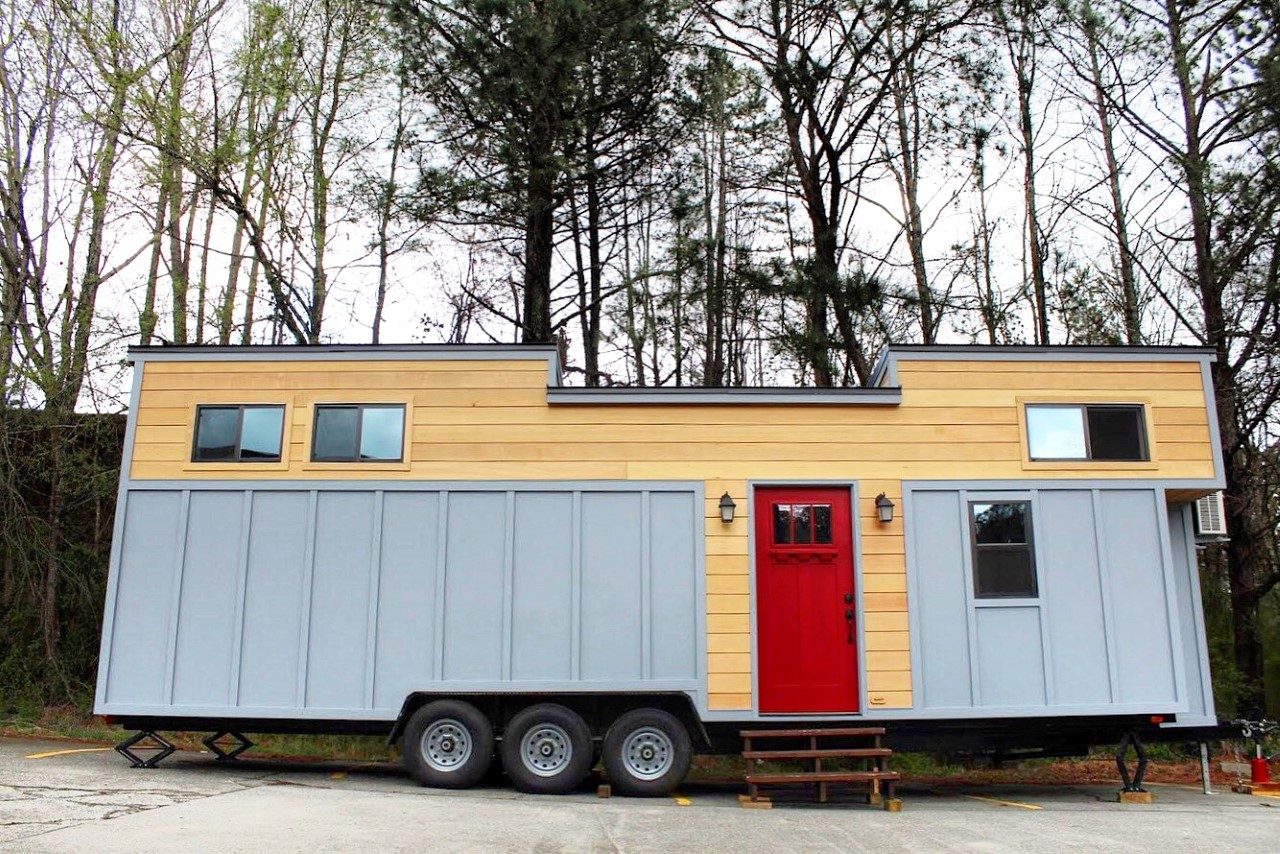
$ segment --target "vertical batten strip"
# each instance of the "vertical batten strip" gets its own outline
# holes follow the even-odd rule
[[[167,705],[173,706],[174,679],[176,664],[176,644],[180,623],[181,596],[185,571],[185,557],[189,523],[190,489],[184,489],[180,500],[179,519],[174,561],[175,575],[170,597],[166,646],[165,666],[162,696]]]
[[[570,626],[571,649],[570,676],[572,680],[580,680],[581,668],[581,634],[582,628],[581,611],[582,543],[582,492],[576,489],[573,494],[571,543]]]
[[[364,703],[364,708],[371,710],[374,706],[374,695],[377,667],[377,640],[380,580],[382,553],[382,536],[384,520],[384,490],[377,490],[374,494],[373,529],[371,540],[367,598]]]
[[[502,598],[501,679],[508,682],[511,678],[513,633],[514,583],[514,539],[515,517],[515,491],[509,490],[505,493],[504,530],[503,581]]]
[[[903,481],[900,487],[902,505],[904,564],[908,594],[907,622],[912,692],[912,708],[927,708],[925,669],[923,657],[924,633],[919,623],[923,620],[923,599],[917,579],[916,563],[921,552],[916,539],[915,510],[915,492]]]
[[[641,494],[641,662],[641,678],[648,679],[652,676],[652,563],[651,492],[645,489]]]
[[[1112,704],[1118,702],[1118,670],[1114,631],[1114,619],[1111,600],[1110,580],[1107,568],[1105,533],[1103,529],[1101,501],[1101,493],[1099,489],[1090,489],[1091,506],[1098,574],[1098,580],[1101,596],[1105,646],[1107,661],[1109,700]]]
[[[298,667],[295,690],[296,694],[295,706],[305,709],[307,702],[307,692],[311,611],[313,587],[315,548],[318,508],[318,491],[313,489],[309,491],[303,576],[301,587],[301,604],[299,626]]]
[[[443,679],[444,662],[445,614],[445,595],[447,563],[448,515],[450,494],[448,490],[440,490],[438,494],[437,539],[433,626],[432,679],[436,681]]]
[[[1030,496],[1031,518],[1032,557],[1038,594],[1035,605],[1040,633],[1042,660],[1042,674],[1045,704],[1051,706],[1055,704],[1055,685],[1050,644],[1049,619],[1047,604],[1051,601],[1049,580],[1051,575],[1047,570],[1048,565],[1040,551],[1041,538],[1037,533],[1039,520],[1043,519],[1039,497],[1039,490],[1032,490]]]
[[[1188,707],[1188,693],[1181,628],[1181,619],[1178,610],[1176,585],[1171,548],[1171,536],[1168,523],[1167,497],[1163,488],[1159,487],[1150,493],[1155,515],[1160,548],[1159,553],[1161,576],[1165,602],[1169,648],[1176,701],[1183,707]]]
[[[254,498],[254,490],[246,489],[243,494],[241,539],[239,549],[236,592],[234,601],[233,636],[230,665],[231,670],[228,686],[228,706],[235,707],[239,705],[240,684],[243,650],[243,641],[246,597],[247,593],[247,577]]]
[[[969,492],[965,490],[957,490],[958,497],[961,541],[963,545],[960,551],[965,574],[964,584],[965,612],[971,697],[969,706],[974,707],[982,706],[976,620],[976,604],[974,592],[974,580],[973,551],[971,543],[972,535],[970,525]]]

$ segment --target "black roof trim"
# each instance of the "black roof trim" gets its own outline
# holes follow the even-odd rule
[[[282,345],[133,345],[128,348],[129,354],[140,353],[274,353],[302,351],[307,352],[360,352],[395,351],[422,352],[464,350],[480,352],[522,350],[538,352],[558,352],[555,344],[501,343],[411,343],[290,344]]]
[[[1190,345],[1074,345],[1070,344],[1054,345],[1009,344],[1003,345],[977,344],[935,344],[931,345],[891,343],[885,346],[886,351],[896,353],[916,352],[925,353],[947,352],[968,353],[1025,353],[1032,354],[1041,352],[1058,354],[1067,353],[1141,354],[1152,353],[1215,354],[1213,347]]]

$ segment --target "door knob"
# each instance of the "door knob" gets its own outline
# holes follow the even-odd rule
[[[849,609],[845,611],[845,620],[852,621],[854,617],[854,614],[853,610]]]
[[[854,598],[853,593],[845,593],[843,597],[845,604],[853,604]]]

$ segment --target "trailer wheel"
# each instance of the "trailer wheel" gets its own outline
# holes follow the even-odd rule
[[[573,790],[589,773],[593,757],[590,730],[577,713],[561,705],[547,703],[534,705],[518,712],[504,730],[500,751],[503,767],[517,789],[527,792],[546,794],[563,794]]]
[[[609,779],[618,793],[631,796],[650,797],[667,795],[681,784],[688,772],[692,757],[692,744],[685,726],[669,712],[651,708],[643,708],[623,714],[610,728],[603,741],[602,757]]]
[[[440,788],[465,788],[475,785],[483,778],[492,761],[494,741],[492,727],[486,716],[469,703],[456,700],[437,700],[418,709],[407,722],[403,743],[403,762],[412,775],[421,785]]]

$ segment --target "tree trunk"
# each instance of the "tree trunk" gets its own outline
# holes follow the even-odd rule
[[[204,344],[204,331],[207,307],[209,257],[213,227],[216,211],[216,202],[210,197],[201,247],[202,251],[197,291],[197,301],[195,319],[195,343]],[[193,214],[195,205],[195,199],[193,199]]]
[[[148,272],[144,293],[143,307],[139,319],[139,341],[144,346],[151,343],[158,320],[156,309],[156,301],[160,262],[163,254],[163,237],[165,233],[166,214],[168,207],[168,183],[161,181],[158,188]]]
[[[922,343],[928,345],[934,344],[937,324],[935,317],[934,300],[929,284],[923,243],[924,237],[923,217],[919,200],[919,162],[918,151],[922,138],[919,103],[916,96],[913,63],[907,60],[896,78],[892,94],[898,135],[900,186],[905,215],[906,237],[916,289]]]
[[[1142,343],[1141,319],[1134,260],[1129,237],[1125,202],[1121,185],[1121,176],[1115,147],[1112,118],[1107,104],[1100,60],[1097,21],[1091,3],[1086,0],[1082,11],[1084,32],[1090,61],[1090,73],[1094,91],[1094,106],[1102,139],[1112,208],[1113,229],[1117,247],[1117,265],[1121,289],[1122,311],[1126,343],[1137,346]]]
[[[1040,223],[1038,205],[1035,127],[1033,119],[1032,102],[1036,69],[1036,35],[1032,18],[1036,13],[1036,7],[1028,0],[1016,0],[1011,4],[1016,16],[1016,21],[1003,20],[1010,60],[1013,67],[1017,98],[1019,142],[1023,152],[1023,193],[1029,273],[1035,315],[1036,343],[1042,345],[1049,344],[1047,284],[1045,274],[1045,242]]]
[[[47,444],[52,456],[49,473],[48,526],[40,617],[41,632],[46,660],[52,665],[57,663],[60,640],[60,610],[58,602],[61,572],[61,558],[62,520],[64,505],[62,480],[63,470],[63,454],[65,438],[59,426],[65,421],[69,423],[69,413],[61,412],[56,408],[46,413],[52,419]]]
[[[172,339],[175,344],[187,344],[188,278],[189,268],[187,263],[188,255],[182,230],[182,168],[175,158],[171,158],[166,168],[168,187],[167,197],[169,206],[167,231],[169,246],[169,271],[172,295]]]
[[[1235,662],[1244,683],[1241,696],[1242,710],[1261,709],[1265,703],[1263,652],[1258,620],[1259,566],[1264,563],[1262,543],[1250,524],[1247,494],[1253,472],[1242,450],[1237,415],[1238,387],[1230,352],[1231,338],[1224,309],[1223,282],[1219,281],[1214,255],[1207,177],[1209,165],[1203,151],[1197,90],[1179,8],[1175,0],[1166,0],[1169,42],[1184,120],[1184,148],[1179,157],[1191,218],[1195,281],[1200,297],[1206,343],[1214,349],[1217,359],[1211,366],[1219,429],[1224,453],[1225,509],[1230,538],[1226,550],[1228,579],[1230,583]]]
[[[595,158],[593,143],[589,141],[587,155],[590,168],[586,177],[588,267],[587,271],[588,287],[583,346],[587,373],[587,384],[591,386],[599,385],[600,379],[599,356],[602,332],[601,325],[603,296],[602,291],[602,240],[603,218],[598,175],[594,170]]]
[[[526,198],[523,307],[521,322],[523,343],[553,344],[550,301],[551,287],[551,272],[554,250],[554,176],[547,167],[537,166],[530,170]]]
[[[237,216],[232,238],[228,263],[228,280],[218,312],[217,324],[219,345],[225,346],[230,344],[233,329],[235,305],[242,263],[241,257],[245,229],[243,217]]]

